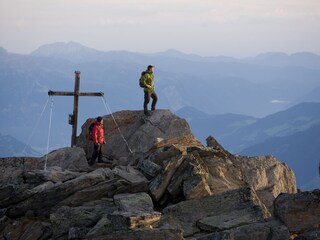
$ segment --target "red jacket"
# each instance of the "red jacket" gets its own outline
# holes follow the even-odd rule
[[[105,140],[104,135],[104,131],[103,124],[100,124],[102,123],[96,121],[93,128],[92,133],[92,139],[94,144],[98,143],[103,144]]]

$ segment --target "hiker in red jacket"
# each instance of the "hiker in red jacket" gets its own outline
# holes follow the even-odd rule
[[[90,166],[94,164],[96,160],[97,156],[98,158],[98,162],[102,163],[102,146],[105,142],[104,133],[103,121],[102,117],[98,116],[94,124],[94,126],[92,130],[93,151],[91,159],[89,163]]]

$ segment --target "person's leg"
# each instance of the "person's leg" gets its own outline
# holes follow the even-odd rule
[[[144,112],[145,114],[148,113],[148,104],[150,101],[150,93],[145,91],[144,94]]]
[[[102,144],[100,144],[100,146],[98,150],[98,163],[102,163],[103,162],[102,159]]]
[[[94,164],[96,160],[98,153],[99,146],[98,144],[94,144],[93,151],[91,159],[89,163],[90,166]]]
[[[151,109],[153,112],[156,108],[156,105],[158,98],[156,93],[154,91],[151,95],[151,98],[153,99],[152,102]]]

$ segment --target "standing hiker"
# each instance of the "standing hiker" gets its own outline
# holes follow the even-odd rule
[[[97,117],[92,130],[92,135],[91,135],[93,143],[93,151],[91,159],[89,163],[90,166],[94,164],[96,160],[97,156],[98,158],[98,162],[103,162],[102,159],[102,145],[105,144],[103,121],[103,120],[101,116]]]
[[[148,116],[150,116],[150,114],[148,110],[148,104],[150,101],[150,96],[152,99],[151,111],[154,111],[156,107],[157,99],[158,99],[154,89],[154,77],[153,73],[154,67],[153,65],[149,65],[147,68],[147,70],[143,72],[141,77],[140,80],[140,86],[144,88],[144,114]]]

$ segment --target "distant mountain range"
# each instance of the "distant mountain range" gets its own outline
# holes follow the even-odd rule
[[[28,156],[41,156],[41,154],[29,146],[26,146],[26,144],[18,140],[11,136],[5,135],[1,135],[0,133],[0,147],[1,145],[0,156],[1,158],[8,157]]]
[[[105,93],[105,98],[112,111],[142,109],[143,93],[138,84],[140,73],[150,64],[156,65],[155,72],[156,89],[159,99],[157,107],[191,114],[187,117],[194,132],[202,142],[209,135],[213,135],[227,150],[238,153],[272,138],[287,137],[306,130],[316,125],[306,118],[287,115],[291,111],[299,111],[310,106],[299,107],[299,104],[307,101],[320,102],[320,56],[310,53],[298,53],[290,55],[282,53],[264,53],[255,57],[239,59],[226,56],[203,57],[195,54],[186,54],[172,49],[164,52],[146,54],[123,51],[99,51],[74,42],[65,43],[61,42],[42,46],[30,54],[24,55],[11,53],[0,47],[0,132],[4,135],[11,136],[22,142],[26,142],[32,134],[30,145],[44,155],[50,130],[50,150],[70,145],[71,127],[68,123],[68,115],[73,112],[73,97],[48,97],[48,90],[63,91],[74,91],[74,70],[81,71],[80,91],[101,91]],[[78,131],[86,119],[110,113],[101,98],[93,97],[80,97],[79,108],[79,122]],[[49,129],[49,115],[52,109],[52,125]],[[289,118],[281,123],[280,115]],[[319,112],[311,107],[311,111]],[[297,106],[301,110],[294,110]],[[313,116],[315,121],[318,116]],[[190,113],[191,109],[196,112]]]
[[[279,160],[288,164],[294,171],[297,178],[298,186],[304,189],[312,189],[320,187],[320,177],[318,172],[320,149],[320,103],[301,103],[288,109],[268,116],[263,118],[255,118],[243,115],[228,114],[218,115],[209,115],[190,107],[179,110],[176,114],[187,119],[195,135],[205,144],[205,139],[210,135],[214,136],[224,148],[235,154],[254,156],[263,155],[275,155]]]

